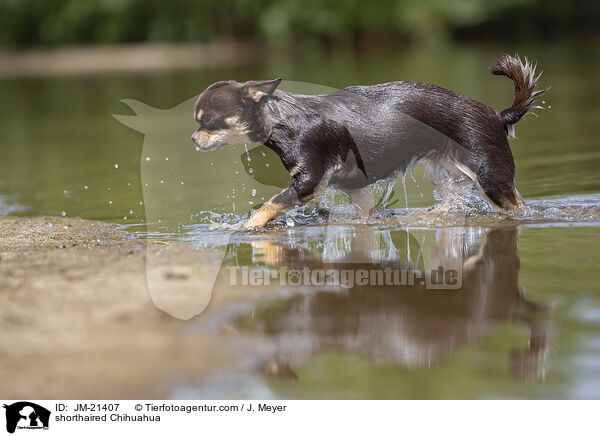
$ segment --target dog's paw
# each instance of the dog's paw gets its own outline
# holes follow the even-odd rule
[[[214,222],[210,224],[209,229],[212,230],[218,229],[221,230],[231,230],[236,231],[234,230],[239,230],[242,228],[242,224],[240,223],[231,224],[227,223],[216,223]]]
[[[266,219],[263,215],[260,210],[254,214],[242,225],[242,230],[258,230],[264,228],[269,221],[269,219]]]
[[[265,225],[262,225],[255,223],[250,219],[239,228],[239,230],[244,231],[252,232],[264,230]]]

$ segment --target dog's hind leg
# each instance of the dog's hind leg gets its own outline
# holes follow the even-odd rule
[[[434,210],[438,212],[448,212],[452,207],[453,198],[449,191],[449,186],[458,183],[458,178],[462,178],[461,172],[445,158],[436,158],[423,161],[424,177],[430,182],[441,199],[441,202],[429,208],[430,211]]]
[[[375,203],[372,195],[367,188],[361,188],[349,192],[349,196],[351,200],[357,207],[357,213],[361,219],[367,219],[372,218],[375,208]]]

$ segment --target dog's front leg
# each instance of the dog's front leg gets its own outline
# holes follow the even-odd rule
[[[289,188],[289,187],[272,198],[261,206],[257,211],[253,213],[249,220],[243,225],[243,229],[260,228],[264,227],[267,223],[294,207],[294,205],[282,200],[290,196],[286,192]]]
[[[276,195],[258,209],[243,226],[244,229],[261,228],[265,226],[268,222],[272,220],[293,208],[304,204],[324,191],[331,176],[331,171],[323,172],[313,170],[312,173],[299,170],[292,177],[292,183],[280,193]]]

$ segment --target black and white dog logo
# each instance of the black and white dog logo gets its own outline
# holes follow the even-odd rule
[[[45,408],[30,402],[23,401],[3,406],[6,410],[6,430],[10,433],[14,433],[16,429],[48,429],[50,416],[51,412]]]

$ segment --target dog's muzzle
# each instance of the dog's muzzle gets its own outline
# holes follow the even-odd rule
[[[224,145],[210,134],[201,130],[196,130],[191,136],[194,145],[198,151],[212,151],[222,147]]]

